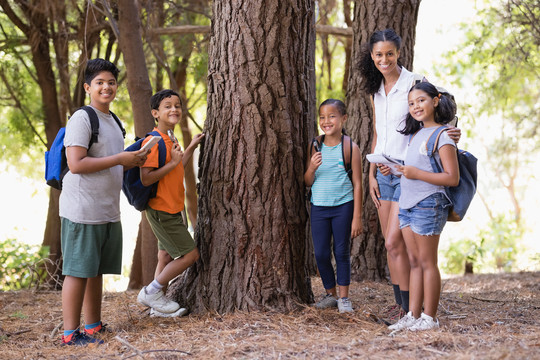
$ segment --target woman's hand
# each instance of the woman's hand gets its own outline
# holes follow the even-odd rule
[[[461,135],[461,129],[450,125],[448,125],[449,129],[448,128],[447,133],[452,140],[457,144],[459,142]]]
[[[380,193],[378,183],[375,176],[370,174],[369,179],[369,192],[372,199],[377,209],[381,206],[381,204],[379,199],[380,197]]]

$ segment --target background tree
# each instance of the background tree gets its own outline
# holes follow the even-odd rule
[[[372,33],[377,30],[392,28],[403,38],[400,61],[407,69],[412,70],[413,55],[417,17],[420,4],[420,0],[410,1],[385,0],[373,2],[362,1],[355,3],[353,26],[353,42],[351,60],[351,67],[347,93],[347,101],[349,120],[346,125],[347,131],[359,146],[364,160],[366,154],[371,153],[372,131],[372,110],[368,95],[361,90],[362,78],[356,69],[362,44],[367,43]],[[364,161],[363,183],[364,195],[364,233],[353,240],[351,254],[351,266],[354,280],[379,280],[388,276],[386,254],[383,237],[380,228],[376,209],[369,196],[368,175],[369,163]]]
[[[448,247],[449,254],[457,247],[468,248],[467,252],[482,255],[474,257],[474,267],[495,270],[511,270],[516,258],[517,248],[527,229],[522,212],[522,204],[530,190],[532,164],[537,159],[540,146],[540,89],[539,85],[540,65],[540,2],[529,0],[507,0],[503,1],[484,1],[477,4],[477,16],[481,21],[461,25],[466,39],[454,49],[443,56],[444,62],[438,68],[438,76],[447,79],[459,88],[459,110],[462,115],[460,125],[466,132],[465,142],[481,145],[481,165],[490,175],[479,179],[480,185],[477,193],[485,207],[489,220],[485,227],[470,239],[462,240]],[[500,208],[493,205],[493,192],[503,188],[511,206]],[[472,131],[475,125],[483,131]],[[464,261],[458,258],[461,267]]]
[[[196,311],[208,309],[224,312],[236,309],[290,309],[312,300],[310,282],[305,267],[306,214],[303,178],[305,149],[314,132],[315,84],[313,70],[314,44],[314,2],[307,0],[238,2],[229,0],[213,2],[212,33],[209,50],[208,103],[204,142],[200,162],[199,224],[195,233],[202,259],[188,270],[185,277],[173,285],[176,297]]]
[[[4,140],[20,144],[19,150],[23,149],[32,157],[43,152],[43,144],[49,149],[59,129],[64,125],[67,114],[82,104],[74,103],[69,95],[71,73],[68,53],[71,46],[69,33],[69,29],[84,29],[87,25],[85,16],[81,22],[74,13],[84,13],[82,9],[70,7],[63,3],[42,0],[31,2],[1,0],[0,4],[7,21],[2,23],[3,46],[2,51],[11,55],[4,57],[0,70],[0,77],[12,104],[15,104],[9,117],[8,126],[12,131],[5,134]],[[60,220],[58,214],[59,191],[51,188],[49,206],[43,243],[50,251],[49,256],[53,263],[58,264],[61,256],[60,245]],[[52,279],[59,275],[59,268],[51,264],[49,271]],[[90,38],[98,30],[94,27],[86,31]],[[27,81],[37,84],[38,91],[30,94],[37,89],[29,87]],[[10,154],[14,158],[18,158],[20,154]],[[37,146],[33,139],[39,139]],[[99,21],[99,16],[93,19]],[[23,162],[17,161],[18,166]],[[54,49],[53,56],[50,49]],[[57,87],[61,89],[59,94]]]

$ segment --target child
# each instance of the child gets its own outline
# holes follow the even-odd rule
[[[158,240],[158,262],[155,273],[155,279],[147,286],[143,287],[138,295],[138,301],[142,304],[151,307],[151,316],[173,317],[184,315],[187,311],[177,303],[166,298],[165,294],[168,283],[183,272],[198,260],[199,253],[194,241],[183,222],[181,212],[184,207],[184,165],[191,157],[195,149],[203,138],[204,134],[196,135],[183,153],[175,138],[168,137],[168,130],[174,131],[175,126],[180,122],[182,111],[180,96],[172,90],[162,90],[153,95],[151,99],[151,112],[157,123],[157,127],[153,130],[159,132],[165,142],[167,150],[166,162],[163,167],[158,168],[158,147],[154,146],[150,151],[147,160],[141,169],[141,180],[143,185],[147,186],[159,181],[156,196],[150,199],[145,213],[152,229]]]
[[[84,89],[90,96],[90,105],[98,115],[99,125],[98,141],[87,148],[92,134],[89,117],[85,111],[76,111],[67,123],[64,143],[70,171],[65,175],[59,205],[59,212],[61,219],[61,240],[63,259],[63,274],[65,278],[62,291],[62,301],[64,326],[63,345],[85,345],[89,343],[103,343],[92,336],[105,330],[104,326],[101,322],[102,274],[120,274],[122,259],[122,233],[119,201],[124,169],[142,165],[145,160],[144,152],[123,152],[124,142],[121,129],[109,112],[109,107],[117,92],[117,79],[119,71],[115,65],[103,59],[94,59],[87,62]],[[84,312],[85,328],[83,332],[79,332],[80,318],[82,308]]]
[[[446,132],[442,132],[438,142],[438,150],[434,155],[436,160],[442,164],[443,172],[434,174],[427,152],[426,144],[431,134],[442,124],[446,124],[454,118],[456,111],[455,105],[450,99],[450,95],[446,93],[439,93],[435,86],[427,82],[421,82],[412,87],[408,95],[409,111],[402,134],[411,136],[404,165],[397,168],[402,172],[401,183],[401,195],[399,201],[399,220],[407,248],[411,267],[410,278],[410,311],[389,329],[394,330],[408,329],[412,331],[427,330],[440,327],[436,315],[440,296],[441,280],[437,262],[437,251],[440,235],[447,219],[450,202],[445,193],[445,187],[456,186],[459,181],[459,173],[455,143]]]
[[[341,100],[328,99],[319,106],[319,125],[325,136],[320,151],[316,151],[307,162],[304,180],[307,186],[311,186],[312,195],[311,200],[311,219],[312,235],[316,260],[326,293],[323,297],[315,306],[319,308],[337,307],[340,313],[353,311],[352,304],[348,297],[350,278],[350,239],[359,235],[362,231],[362,168],[360,150],[354,142],[351,151],[351,167],[353,172],[352,183],[345,170],[342,149],[343,126],[347,118],[345,105]],[[339,299],[337,298],[336,281],[334,270],[331,260],[333,250],[337,270],[337,283],[339,287]],[[333,236],[333,249],[331,246]]]

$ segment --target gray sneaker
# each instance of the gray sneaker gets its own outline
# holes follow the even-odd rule
[[[176,312],[170,313],[164,313],[154,309],[155,308],[151,308],[150,313],[150,317],[179,317],[184,316],[188,312],[186,308],[179,308]]]
[[[319,301],[315,304],[315,308],[322,309],[324,309],[338,306],[338,302],[336,298],[332,295],[331,294],[327,294],[322,297],[320,301]]]
[[[352,304],[349,298],[340,298],[337,303],[338,307],[338,309],[340,313],[353,312]]]
[[[146,293],[146,286],[140,290],[137,298],[138,302],[142,304],[155,309],[163,313],[174,313],[180,308],[179,304],[173,301],[166,298],[162,290],[161,290],[154,294],[150,294]]]

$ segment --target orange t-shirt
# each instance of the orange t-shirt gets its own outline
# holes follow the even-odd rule
[[[184,169],[181,161],[173,170],[166,174],[163,178],[159,180],[156,197],[150,199],[148,204],[152,209],[169,213],[174,214],[181,212],[184,208],[185,191],[184,186]],[[147,159],[143,167],[159,168],[159,154],[158,145],[154,145],[148,154]],[[168,135],[162,133],[155,127],[153,131],[159,132],[165,143],[166,147],[166,164],[171,160],[171,151],[173,144]],[[143,145],[149,140],[144,139]]]

